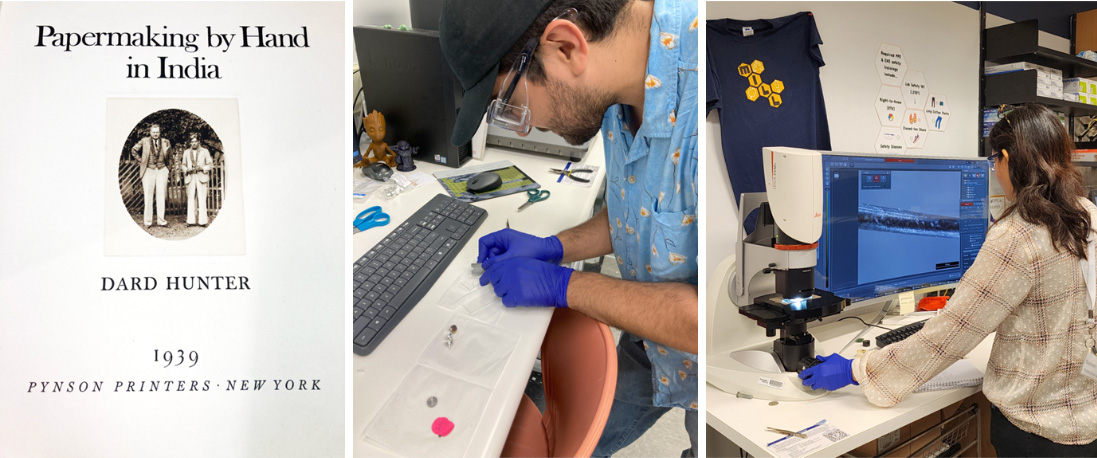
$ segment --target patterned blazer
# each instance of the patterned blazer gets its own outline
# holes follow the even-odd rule
[[[151,137],[145,137],[133,146],[131,152],[136,155],[139,149],[144,153],[140,155],[140,170],[138,178],[143,178],[147,165],[148,159],[150,155],[149,153],[153,152],[153,142]],[[170,141],[162,136],[160,139],[160,146],[161,152],[166,158],[170,153]]]

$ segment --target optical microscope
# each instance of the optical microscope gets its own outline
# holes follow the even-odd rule
[[[795,148],[773,147],[762,150],[766,187],[765,193],[742,193],[740,201],[739,228],[757,209],[756,228],[737,243],[733,274],[728,283],[728,293],[739,313],[765,328],[767,337],[774,337],[779,330],[781,336],[772,343],[772,348],[758,347],[745,349],[726,354],[711,354],[708,363],[708,382],[728,393],[744,393],[760,399],[787,400],[808,400],[824,395],[826,391],[809,389],[801,385],[796,373],[815,363],[814,338],[807,330],[808,323],[839,313],[848,305],[848,300],[814,287],[814,268],[816,264],[816,249],[822,229],[822,161],[820,152]],[[771,273],[773,287],[768,284]]]

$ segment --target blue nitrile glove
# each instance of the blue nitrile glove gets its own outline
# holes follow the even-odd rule
[[[491,283],[497,296],[501,297],[505,306],[510,307],[522,306],[567,307],[567,289],[573,269],[527,257],[511,257],[513,258],[495,262],[486,268],[480,279],[481,287]]]
[[[485,271],[495,263],[515,257],[528,257],[555,264],[559,264],[563,256],[563,248],[559,239],[555,236],[543,238],[506,228],[486,235],[479,239],[479,250],[477,260]]]
[[[822,389],[833,391],[851,384],[858,385],[853,379],[852,372],[852,360],[843,357],[835,353],[827,357],[817,356],[816,358],[823,362],[802,371],[798,374],[803,384],[814,389]]]

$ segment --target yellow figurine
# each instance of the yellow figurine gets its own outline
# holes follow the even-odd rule
[[[383,141],[386,134],[386,126],[384,116],[379,112],[375,110],[363,118],[363,123],[367,134],[371,140],[369,147],[362,153],[362,160],[355,167],[363,167],[374,162],[383,162],[392,167],[396,167],[396,153]],[[369,157],[371,152],[374,157]]]

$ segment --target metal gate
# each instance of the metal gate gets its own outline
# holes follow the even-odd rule
[[[121,195],[127,209],[133,214],[143,214],[144,208],[144,196],[142,180],[139,176],[140,164],[137,159],[122,159],[119,165],[119,184]],[[186,215],[186,185],[183,178],[180,162],[176,159],[178,155],[174,154],[169,166],[169,175],[165,203],[167,215]],[[215,162],[209,173],[210,179],[208,184],[207,205],[211,219],[215,218],[221,208],[224,196],[224,167],[222,162]]]

